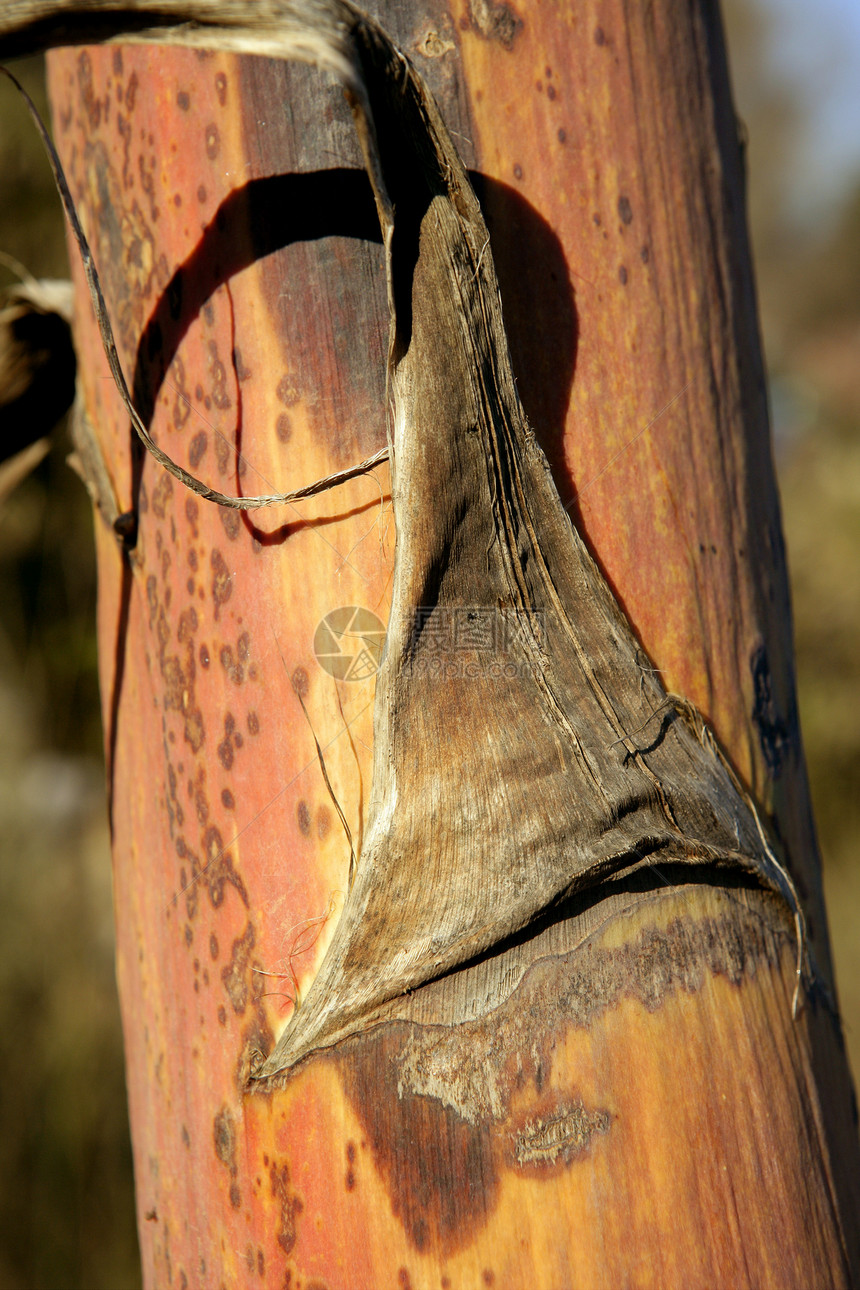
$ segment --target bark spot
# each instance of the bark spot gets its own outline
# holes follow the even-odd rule
[[[224,987],[234,1011],[240,1015],[245,1012],[249,997],[248,969],[255,944],[255,935],[253,926],[249,920],[241,937],[233,941],[230,961],[222,970],[221,976]]]
[[[241,527],[241,519],[238,511],[233,509],[222,506],[218,508],[218,513],[228,540],[235,541],[239,535]]]
[[[233,861],[229,850],[225,850],[221,833],[214,825],[207,829],[204,839],[205,865],[202,876],[206,883],[212,905],[216,908],[222,904],[226,885],[233,885],[246,908],[248,907],[248,898],[242,877],[233,870]]]
[[[485,39],[498,41],[506,50],[512,50],[517,36],[524,24],[512,7],[505,3],[497,3],[492,0],[469,0],[469,12],[473,29]]]
[[[384,1180],[389,1201],[411,1244],[419,1252],[437,1249],[446,1256],[470,1242],[475,1230],[485,1223],[495,1204],[498,1182],[488,1122],[472,1125],[433,1097],[420,1096],[399,1085],[397,1056],[402,1051],[403,1036],[396,1027],[385,1027],[349,1042],[349,1059],[343,1069],[348,1095],[363,1124],[376,1167]]]
[[[627,196],[623,195],[619,197],[617,206],[619,217],[624,225],[629,225],[633,219],[633,214],[631,204]]]
[[[206,128],[205,133],[205,147],[207,156],[210,160],[214,160],[218,155],[220,148],[220,137],[218,129],[214,123],[210,123]]]
[[[300,399],[300,392],[296,381],[293,375],[289,373],[285,373],[281,378],[276,389],[276,393],[279,400],[288,408],[296,405]]]
[[[320,840],[324,840],[327,836],[331,827],[331,817],[328,808],[324,805],[320,805],[317,812],[317,833]]]
[[[206,431],[201,430],[194,435],[191,441],[189,452],[189,461],[192,469],[196,469],[199,465],[208,447],[208,437]]]
[[[279,1229],[277,1235],[278,1243],[286,1255],[291,1254],[297,1240],[297,1220],[303,1209],[303,1202],[299,1196],[291,1192],[289,1168],[285,1162],[280,1165],[273,1161],[269,1172],[271,1193],[279,1205]]]
[[[213,1138],[216,1157],[230,1172],[230,1199],[233,1206],[238,1209],[241,1204],[241,1194],[236,1180],[238,1172],[236,1156],[236,1130],[230,1110],[225,1104],[214,1118],[213,1127]]]
[[[533,1166],[554,1165],[559,1159],[567,1163],[582,1155],[595,1135],[608,1133],[611,1125],[611,1115],[605,1110],[589,1111],[579,1102],[550,1116],[532,1119],[515,1135],[514,1156],[517,1164]]]
[[[212,573],[211,591],[215,609],[215,620],[219,620],[220,610],[229,599],[233,590],[232,577],[222,555],[217,548],[213,548],[210,558]]]
[[[168,507],[172,498],[173,488],[173,477],[165,471],[160,474],[158,482],[152,492],[151,502],[154,513],[160,519],[165,520]]]

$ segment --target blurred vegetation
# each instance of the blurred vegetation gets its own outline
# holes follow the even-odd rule
[[[5,1290],[133,1290],[140,1282],[120,1020],[114,974],[113,913],[97,674],[93,524],[89,499],[65,462],[71,444],[60,426],[45,460],[0,506],[0,1037],[0,1285]],[[68,277],[63,221],[50,172],[27,112],[6,81],[0,87],[0,249],[14,256],[36,277]],[[41,60],[25,60],[14,70],[47,117]],[[0,264],[0,285],[12,284],[13,274]]]
[[[94,563],[89,502],[65,463],[68,441],[58,432],[48,457],[0,508],[0,940],[2,1101],[0,1285],[9,1290],[34,1287],[119,1290],[139,1285],[130,1153],[113,960],[113,926],[96,673]],[[860,544],[860,180],[824,230],[801,226],[790,215],[789,187],[796,182],[804,101],[764,60],[770,36],[768,12],[751,0],[724,3],[737,107],[747,129],[750,211],[794,601],[801,716],[824,860],[826,889],[845,1027],[854,1070],[860,1071],[860,876],[855,852],[860,822],[860,580],[856,569]],[[28,117],[8,84],[0,85],[0,245],[38,277],[67,276],[62,220],[47,166]],[[46,115],[39,61],[20,62],[17,72]]]

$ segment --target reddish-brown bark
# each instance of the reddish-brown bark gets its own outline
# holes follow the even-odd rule
[[[524,1045],[510,1060],[507,1119],[475,1129],[434,1099],[402,1095],[393,1076],[397,1029],[306,1065],[282,1092],[249,1097],[244,1086],[256,1050],[267,1050],[290,1009],[289,994],[319,966],[346,884],[349,848],[320,774],[311,731],[291,686],[296,674],[338,798],[358,837],[369,787],[373,678],[336,686],[313,658],[314,627],[329,610],[355,603],[386,617],[394,537],[384,471],[293,509],[239,517],[198,501],[135,451],[85,304],[77,325],[85,405],[101,443],[119,510],[139,512],[138,544],[128,553],[98,524],[103,699],[110,772],[120,978],[144,1268],[149,1285],[537,1286],[849,1284],[857,1160],[847,1078],[832,1017],[821,1002],[791,1022],[792,942],[755,938],[753,916],[732,914],[748,942],[733,966],[707,940],[732,903],[712,889],[652,896],[586,925],[581,958],[529,986],[546,1012],[572,970],[622,980],[584,1016],[562,1018],[543,1077],[513,999],[496,1021]],[[666,686],[698,704],[764,807],[771,806],[808,899],[819,965],[827,972],[827,951],[791,674],[787,597],[743,217],[740,167],[719,33],[698,6],[629,13],[619,4],[524,12],[473,1],[472,7],[381,13],[428,79],[482,184],[521,396],[553,464],[556,481]],[[56,137],[93,244],[127,369],[162,447],[225,492],[290,489],[365,456],[384,442],[385,297],[367,187],[357,175],[318,174],[360,165],[344,115],[309,72],[225,55],[94,47],[50,56]],[[648,992],[648,963],[663,963],[679,927],[688,929],[692,959]],[[546,1134],[565,1117],[565,1150],[553,1155]]]

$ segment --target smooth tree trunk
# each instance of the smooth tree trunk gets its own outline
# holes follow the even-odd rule
[[[287,492],[369,457],[391,440],[392,464],[297,504],[241,513],[197,498],[140,449],[112,380],[78,267],[79,452],[97,507],[101,660],[122,1002],[142,1253],[146,1285],[325,1287],[851,1286],[858,1279],[858,1157],[852,1094],[839,1028],[794,690],[790,614],[744,213],[743,175],[718,16],[707,6],[463,4],[389,4],[372,12],[430,88],[451,138],[406,66],[391,62],[382,36],[335,11],[347,34],[323,41],[318,10],[276,14],[307,29],[304,51],[355,55],[349,105],[336,81],[302,64],[220,51],[222,32],[184,30],[201,48],[103,44],[50,54],[55,139],[89,237],[136,408],[162,451],[228,495]],[[0,19],[0,53],[129,31],[130,5],[86,26],[85,7],[13,2]],[[200,16],[205,6],[163,4],[161,14]],[[270,10],[244,5],[233,26]],[[798,925],[805,945],[797,1000]]]

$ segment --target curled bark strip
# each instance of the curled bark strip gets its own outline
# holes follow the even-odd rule
[[[388,368],[393,502],[397,527],[394,591],[385,659],[377,677],[373,782],[367,832],[342,918],[304,1002],[253,1079],[263,1081],[374,1023],[390,1000],[483,958],[572,897],[655,863],[746,872],[781,895],[795,917],[801,956],[805,935],[797,894],[749,799],[691,705],[664,692],[609,589],[562,507],[542,453],[525,418],[513,380],[487,228],[469,180],[433,102],[413,68],[376,24],[345,3],[242,7],[245,24],[279,13],[289,34],[264,52],[312,58],[339,72],[347,84],[383,231],[391,321]],[[212,5],[164,5],[160,11],[199,20]],[[120,16],[101,4],[92,10],[107,24]],[[221,31],[207,30],[208,44],[222,44]],[[38,8],[16,2],[10,12]]]

